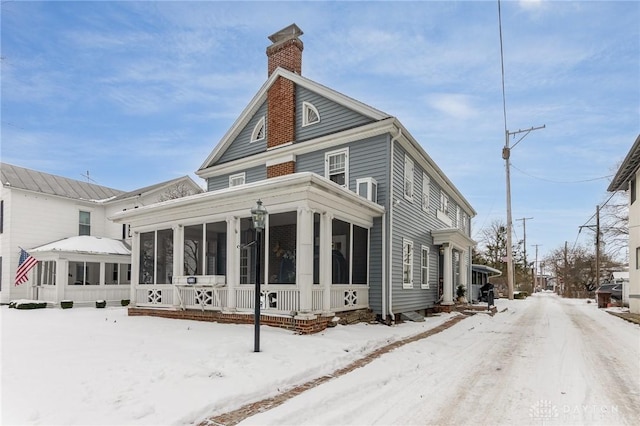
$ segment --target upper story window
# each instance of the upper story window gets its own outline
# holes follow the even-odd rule
[[[3,233],[4,217],[4,200],[0,200],[0,233]]]
[[[427,174],[423,172],[422,193],[422,200],[421,206],[423,211],[428,212],[429,205],[430,191],[430,180]]]
[[[445,192],[441,190],[440,199],[440,205],[439,210],[448,216],[449,212],[449,199]]]
[[[229,187],[232,187],[241,185],[245,184],[246,178],[244,171],[243,173],[234,174],[229,176]]]
[[[370,178],[362,178],[356,180],[356,190],[359,195],[373,202],[377,203],[377,182],[375,179],[368,177]]]
[[[308,102],[303,102],[302,126],[306,126],[320,122],[320,115],[316,107],[312,104]]]
[[[414,182],[414,162],[409,156],[405,154],[404,173],[404,197],[409,200],[413,200]]]
[[[630,191],[630,204],[632,204],[635,202],[636,198],[636,191],[637,187],[636,183],[636,179],[635,178],[630,181],[629,189]]]
[[[77,234],[81,236],[86,235],[90,235],[91,227],[91,216],[90,212],[84,211],[80,211],[79,214],[79,234]]]
[[[252,131],[250,142],[255,142],[259,141],[264,140],[266,136],[265,117],[263,116],[258,122],[254,128],[253,133]]]
[[[341,150],[329,152],[325,154],[325,177],[338,184],[344,187],[348,187],[348,172],[349,167],[348,148],[346,148]]]

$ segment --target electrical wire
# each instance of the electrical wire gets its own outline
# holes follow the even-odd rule
[[[563,184],[567,184],[582,183],[589,182],[606,179],[610,179],[615,175],[609,175],[595,178],[573,181],[557,181],[540,177],[538,176],[532,175],[524,171],[516,166],[511,162],[511,167],[512,167],[520,172],[525,175],[539,180],[554,183]]]

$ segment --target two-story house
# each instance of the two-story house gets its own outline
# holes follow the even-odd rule
[[[260,256],[262,323],[309,331],[321,330],[336,314],[371,309],[381,321],[393,321],[403,312],[425,313],[429,308],[452,306],[457,285],[471,289],[471,219],[476,212],[398,119],[302,76],[302,31],[294,24],[269,37],[267,80],[195,174],[207,180],[208,192],[122,212],[111,217],[117,222],[132,225],[132,314],[148,314],[225,321],[250,321],[254,306],[255,256]],[[259,198],[269,213],[264,234],[264,252],[254,254],[250,212]]]
[[[131,265],[129,225],[112,223],[107,217],[119,211],[155,203],[164,198],[204,192],[195,182],[187,176],[128,192],[28,169],[1,162],[0,215],[0,300],[4,304],[17,299],[33,299],[58,304],[63,300],[86,303],[102,300],[113,302],[129,298]],[[39,261],[27,276],[27,281],[16,285],[16,273],[22,248]]]
[[[608,187],[608,191],[612,192],[617,191],[627,191],[629,196],[629,210],[628,219],[629,241],[629,268],[628,299],[630,312],[640,314],[640,201],[638,201],[639,192],[637,183],[640,181],[640,135],[638,135],[631,149],[620,166],[615,176]]]

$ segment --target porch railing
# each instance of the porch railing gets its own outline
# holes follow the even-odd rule
[[[217,285],[181,285],[139,285],[136,289],[136,304],[140,306],[171,307],[183,309],[216,310],[224,310],[229,308],[229,287]],[[300,311],[300,289],[294,285],[263,285],[261,289],[261,311],[270,313],[290,315]],[[329,310],[333,312],[339,312],[369,308],[369,290],[368,285],[332,285],[330,289],[330,303]],[[235,289],[235,310],[240,311],[254,311],[254,285],[241,285]],[[325,311],[324,304],[325,290],[314,284],[311,297],[311,313],[319,313]]]

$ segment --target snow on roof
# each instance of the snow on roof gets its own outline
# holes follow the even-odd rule
[[[32,253],[53,252],[51,251],[97,254],[106,254],[129,255],[131,254],[130,246],[123,241],[104,237],[90,236],[75,236],[39,246],[28,251]]]

